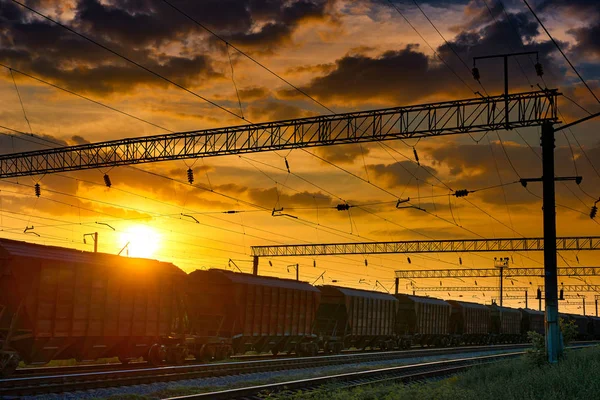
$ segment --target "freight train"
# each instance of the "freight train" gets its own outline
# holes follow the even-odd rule
[[[345,349],[407,349],[414,345],[441,346],[523,341],[528,331],[544,332],[544,316],[542,312],[399,294],[390,294],[328,285],[316,286],[293,280],[265,277],[216,269],[200,270],[187,274],[172,264],[153,260],[130,258],[0,239],[0,376],[7,376],[15,370],[21,360],[28,364],[46,363],[58,359],[95,360],[101,358],[118,357],[122,364],[141,357],[154,365],[165,363],[180,364],[191,355],[200,360],[224,359],[233,354],[250,351],[278,353],[283,352],[307,356],[340,352]],[[564,316],[575,320],[582,338],[600,337],[600,318]]]

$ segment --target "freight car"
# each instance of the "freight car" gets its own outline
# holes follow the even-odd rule
[[[521,323],[521,331],[523,338],[522,340],[527,340],[527,333],[530,331],[543,335],[545,334],[545,313],[541,311],[538,311],[530,309],[520,309],[521,315],[522,316]]]
[[[596,340],[600,339],[600,317],[590,316],[589,319],[589,327],[588,332],[589,330],[590,339]]]
[[[454,300],[448,300],[452,307],[452,311],[450,319],[450,334],[462,343],[469,344],[487,344],[490,339],[489,333],[491,332],[491,311],[489,307],[478,303],[463,302]]]
[[[413,343],[423,346],[446,346],[452,343],[449,331],[450,318],[452,307],[449,303],[443,300],[434,298],[402,294],[396,294],[395,296],[399,303],[396,321],[396,327],[395,331],[398,336],[398,344],[400,348],[409,349]]]
[[[489,306],[491,311],[491,329],[490,331],[491,335],[490,339],[491,343],[519,343],[522,339],[522,334],[521,330],[522,326],[522,314],[520,310],[507,307],[501,307],[495,304]]]
[[[215,269],[211,269],[207,271],[198,270],[189,274],[186,287],[186,298],[191,338],[188,342],[191,353],[200,359],[223,358],[232,353],[242,353],[249,351],[265,352],[269,351],[276,355],[280,352],[295,352],[299,355],[317,355],[318,347],[312,327],[320,300],[321,292],[308,283],[270,277],[264,277]]]
[[[117,357],[125,363],[134,358],[142,357],[156,365],[167,359],[174,361],[185,358],[183,305],[177,291],[185,278],[185,273],[172,264],[150,260],[120,257],[106,254],[88,253],[70,249],[37,245],[0,238],[0,374],[7,375],[14,371],[20,359],[28,363],[44,363],[56,359],[90,360],[107,357]]]
[[[326,285],[318,287],[321,292],[321,304],[318,310],[313,331],[318,335],[320,347],[327,353],[338,353],[343,349],[352,347],[361,349],[370,348],[390,349],[396,347],[395,323],[398,301],[394,296],[378,292]]]

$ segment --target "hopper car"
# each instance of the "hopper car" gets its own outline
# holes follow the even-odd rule
[[[133,359],[143,358],[152,364],[181,364],[189,355],[201,360],[221,359],[249,351],[277,354],[283,352],[306,356],[341,352],[345,349],[407,349],[414,345],[439,347],[464,344],[511,343],[525,341],[528,330],[544,334],[544,313],[537,311],[402,294],[392,294],[328,285],[315,287],[305,282],[212,269],[185,273],[173,264],[153,260],[132,258],[0,239],[0,376],[7,376],[16,369],[20,361],[31,364],[63,359],[88,360],[118,357],[124,364]],[[565,318],[575,321],[580,339],[600,338],[600,318],[561,314]]]

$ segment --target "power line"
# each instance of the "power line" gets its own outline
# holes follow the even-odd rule
[[[270,69],[268,67],[240,49],[197,20],[181,9],[177,7],[168,0],[161,0],[166,4],[197,25],[214,36],[215,37],[245,57],[270,73],[317,104],[329,111],[330,113],[335,114],[335,112],[300,88],[296,86]]]
[[[390,6],[395,9],[398,13],[405,21],[415,32],[431,50],[436,57],[459,79],[472,93],[476,93],[472,87],[448,64],[420,33],[402,12],[391,0],[387,0]]]
[[[526,0],[523,0],[524,3],[551,40],[556,47],[570,66],[575,73],[583,84],[588,90],[598,103],[600,103],[600,100],[588,85],[568,58],[559,45],[555,40],[534,11]]]
[[[226,112],[231,115],[241,119],[244,119],[242,117],[215,102],[185,87],[141,64],[100,43],[77,31],[61,23],[22,3],[17,0],[10,0],[14,3],[20,5],[20,6],[53,23],[86,40],[91,43],[96,45],[126,61],[142,69],[156,77],[165,81],[212,105]]]

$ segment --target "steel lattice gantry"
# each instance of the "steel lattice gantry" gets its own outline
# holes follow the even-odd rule
[[[23,176],[171,160],[330,145],[339,144],[414,138],[517,128],[558,122],[557,110],[558,90],[546,90],[418,105],[322,116],[203,130],[124,139],[4,155],[0,156],[0,178]],[[508,122],[506,118],[505,104],[508,104]]]
[[[592,285],[586,284],[584,285],[561,285],[559,288],[567,292],[574,292],[578,293],[583,292],[595,292],[600,293],[600,285]],[[539,287],[542,292],[545,291],[545,287],[542,285],[543,286],[539,286]]]
[[[503,238],[501,239],[483,239],[449,240],[378,242],[315,244],[292,245],[252,246],[252,255],[256,257],[338,255],[365,254],[387,254],[445,252],[455,253],[468,252],[504,252],[527,251],[543,251],[544,238]],[[561,251],[570,250],[600,250],[600,236],[593,236],[589,237],[561,237],[556,240],[557,250]]]
[[[402,279],[447,278],[477,278],[500,277],[500,270],[496,268],[488,269],[455,269],[433,270],[399,270],[395,271],[396,278]],[[557,270],[558,276],[565,276],[569,277],[582,276],[600,276],[600,267],[559,267]],[[516,268],[508,268],[504,269],[504,277],[544,277],[544,268]]]
[[[457,286],[453,287],[443,286],[433,286],[429,287],[412,287],[408,289],[417,292],[482,292],[498,292],[500,289],[500,287],[486,286]],[[504,291],[521,292],[528,291],[529,287],[521,287],[510,286],[502,288]]]

